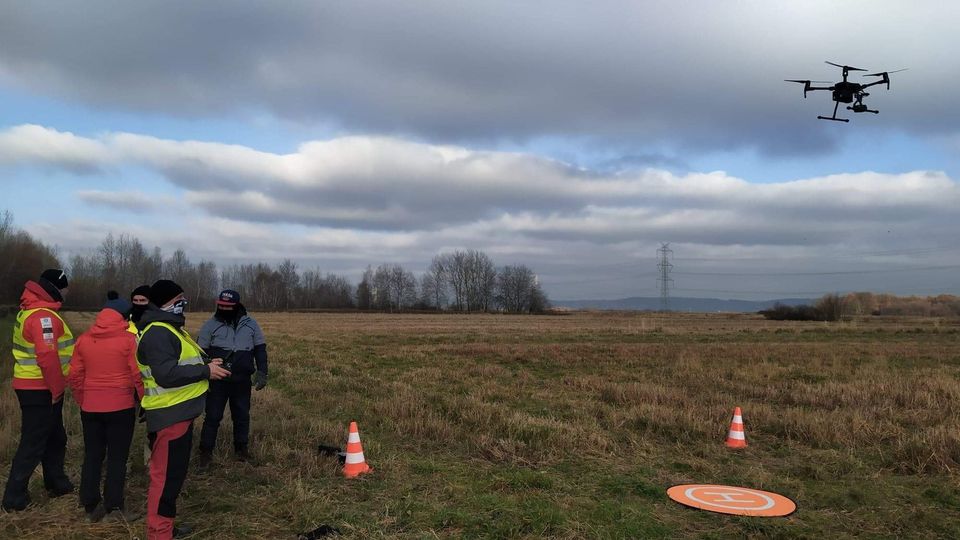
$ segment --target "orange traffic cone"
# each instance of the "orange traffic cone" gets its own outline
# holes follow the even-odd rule
[[[736,407],[734,411],[733,416],[726,441],[726,446],[730,448],[743,448],[747,446],[740,406]]]
[[[344,468],[343,472],[345,477],[350,478],[358,477],[358,475],[372,471],[365,461],[357,425],[356,421],[352,421],[349,426],[349,431]]]

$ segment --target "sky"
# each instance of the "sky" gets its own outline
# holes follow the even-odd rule
[[[675,296],[765,299],[865,290],[903,294],[958,293],[960,173],[960,35],[955,30],[960,4],[938,2],[570,1],[399,2],[354,0],[347,2],[2,2],[0,25],[0,208],[14,212],[16,224],[68,256],[90,253],[108,233],[136,235],[145,245],[224,263],[285,260],[357,279],[366,266],[395,262],[420,273],[437,253],[461,249],[483,250],[499,265],[527,264],[553,300],[658,296],[657,248],[670,243]],[[841,72],[824,61],[866,68],[868,73],[909,68],[891,76],[891,88],[872,86],[865,101],[878,115],[838,111],[850,124],[821,121],[834,105],[826,91],[803,96],[802,86],[783,79],[839,80]]]

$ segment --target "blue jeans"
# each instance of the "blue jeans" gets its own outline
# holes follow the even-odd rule
[[[250,418],[251,396],[251,378],[247,376],[238,380],[232,377],[226,380],[210,381],[208,393],[206,397],[206,410],[201,433],[199,449],[203,451],[212,451],[215,447],[218,430],[224,415],[225,407],[229,401],[233,430],[233,441],[235,449],[246,449],[248,445]]]

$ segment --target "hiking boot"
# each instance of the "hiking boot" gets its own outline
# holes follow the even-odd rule
[[[68,481],[66,483],[53,487],[47,487],[47,491],[48,495],[51,499],[56,498],[73,493],[75,488],[73,484]]]
[[[182,524],[178,525],[175,525],[173,529],[173,538],[185,538],[193,533],[192,527],[186,524]]]
[[[103,518],[103,523],[120,523],[124,522],[129,523],[135,522],[141,519],[143,517],[140,513],[130,510],[113,509],[107,513]]]
[[[18,500],[14,501],[10,501],[4,500],[2,504],[2,509],[7,512],[15,512],[24,511],[31,502],[29,495],[25,495],[24,497]]]
[[[102,504],[97,504],[92,510],[88,510],[85,512],[87,523],[97,523],[104,519],[106,514],[106,510]]]
[[[235,448],[235,456],[238,461],[245,462],[250,462],[254,460],[253,455],[249,453],[248,448],[244,446]]]
[[[201,469],[208,468],[211,464],[213,460],[213,454],[212,450],[200,448],[198,452],[196,458],[196,466]]]

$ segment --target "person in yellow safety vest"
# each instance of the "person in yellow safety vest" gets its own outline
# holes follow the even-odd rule
[[[67,438],[62,419],[63,398],[70,361],[74,346],[74,338],[68,326],[57,312],[60,308],[68,291],[67,277],[61,269],[47,269],[37,281],[27,281],[21,297],[21,303],[13,333],[13,351],[14,361],[13,386],[20,405],[22,416],[20,439],[12,464],[2,500],[3,510],[20,511],[25,509],[31,501],[28,491],[29,480],[38,464],[42,465],[44,485],[52,498],[72,493],[75,487],[65,473],[64,464]]]
[[[151,286],[148,297],[150,302],[139,323],[140,337],[137,353],[137,359],[144,387],[144,396],[141,402],[151,446],[150,468],[150,483],[147,500],[147,540],[166,540],[190,533],[191,529],[183,524],[175,528],[176,501],[186,478],[192,444],[193,420],[204,412],[209,380],[221,380],[231,373],[222,367],[222,359],[217,358],[206,364],[203,351],[184,329],[186,300],[181,287],[171,280],[159,280]]]

